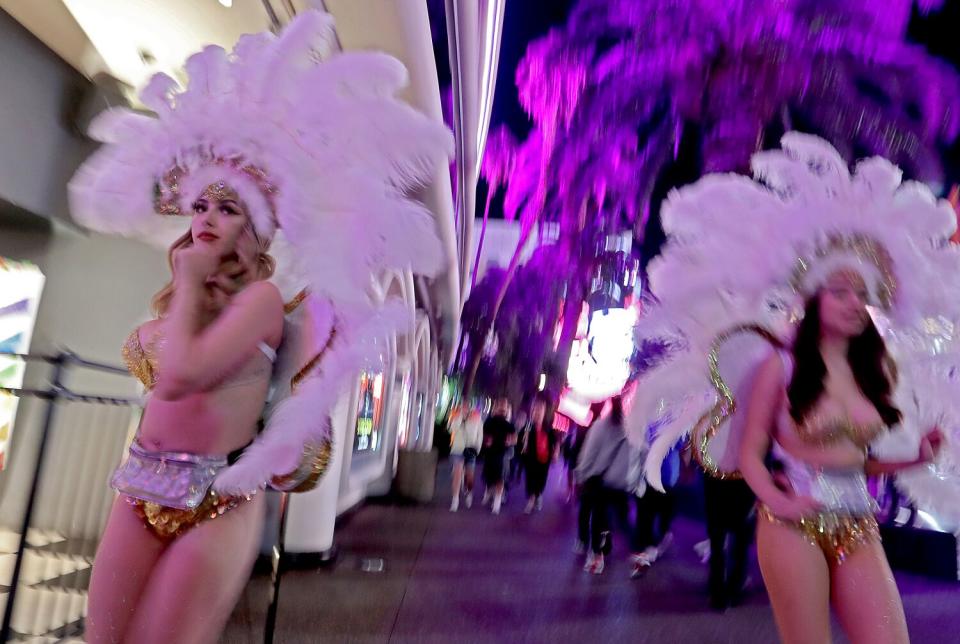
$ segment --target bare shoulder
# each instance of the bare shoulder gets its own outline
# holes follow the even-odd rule
[[[787,379],[786,372],[787,367],[784,363],[784,359],[778,351],[774,351],[758,366],[751,390],[756,394],[761,393],[765,397],[769,397],[773,400],[781,400],[786,392],[786,383]]]
[[[279,345],[283,334],[284,302],[278,288],[273,283],[266,281],[258,281],[245,288],[236,298],[236,305],[250,311],[263,326],[265,334],[264,340],[275,350]]]
[[[784,360],[778,351],[773,351],[765,358],[758,371],[758,378],[764,381],[773,380],[781,382],[784,380],[785,369]]]
[[[137,327],[136,332],[141,345],[145,346],[161,333],[162,327],[162,320],[158,318],[146,322]]]
[[[278,289],[273,283],[266,281],[257,281],[243,289],[241,293],[237,295],[236,301],[245,306],[255,307],[262,312],[270,314],[276,314],[282,317],[284,304],[283,299]]]

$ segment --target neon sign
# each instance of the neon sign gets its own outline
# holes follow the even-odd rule
[[[595,311],[590,317],[589,330],[574,342],[567,371],[568,387],[577,397],[586,402],[605,400],[619,392],[628,380],[630,373],[630,361],[634,351],[633,331],[637,318],[636,308]]]

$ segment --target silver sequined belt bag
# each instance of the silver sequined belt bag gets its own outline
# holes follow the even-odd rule
[[[228,464],[227,457],[200,455],[184,452],[170,452],[150,451],[135,442],[130,447],[128,457],[114,473],[111,479],[111,487],[121,493],[134,498],[171,508],[186,510],[196,509],[204,500],[217,476]]]

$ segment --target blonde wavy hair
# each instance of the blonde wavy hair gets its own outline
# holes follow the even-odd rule
[[[254,230],[252,225],[249,221],[238,241],[236,249],[238,260],[244,271],[239,277],[240,284],[246,285],[256,281],[266,280],[273,276],[276,268],[276,260],[267,253],[269,242],[262,241]],[[151,307],[153,314],[160,319],[165,316],[168,310],[175,291],[175,267],[174,258],[176,253],[193,245],[192,231],[188,229],[186,233],[173,242],[168,252],[168,263],[171,274],[171,280],[152,298]]]

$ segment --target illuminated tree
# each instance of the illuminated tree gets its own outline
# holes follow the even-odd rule
[[[560,249],[574,247],[586,235],[632,228],[641,240],[646,230],[655,188],[675,159],[682,140],[694,140],[699,172],[745,171],[751,155],[765,144],[767,135],[794,128],[824,136],[849,160],[879,154],[902,166],[911,177],[935,182],[941,178],[940,151],[960,132],[960,84],[956,70],[905,39],[906,28],[915,3],[925,12],[939,8],[943,0],[786,0],[579,0],[567,23],[531,44],[516,73],[520,100],[533,121],[533,131],[512,155],[513,169],[505,186],[504,214],[520,223],[520,241],[491,307],[491,325],[519,266],[520,252],[533,232],[546,221],[560,222]],[[582,254],[570,271],[592,270],[595,262]],[[464,386],[469,390],[478,364],[468,366]]]

